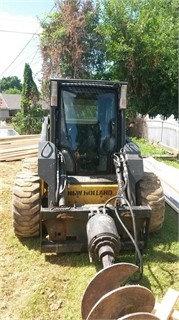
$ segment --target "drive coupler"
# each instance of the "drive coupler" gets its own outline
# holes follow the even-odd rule
[[[114,220],[113,221],[112,217],[105,213],[96,213],[88,220],[87,224],[87,228],[88,248],[91,262],[93,258],[102,261],[103,265],[104,268],[112,264],[114,261],[115,256],[119,253],[120,249],[120,238],[117,231]]]

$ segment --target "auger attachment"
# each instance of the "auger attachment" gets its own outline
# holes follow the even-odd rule
[[[132,269],[136,271],[134,265],[120,263],[108,268],[104,269],[97,274],[92,280],[88,286],[83,297],[82,304],[82,319],[85,320],[115,320],[113,319],[120,320],[125,319],[138,320],[142,320],[159,319],[151,314],[155,304],[155,299],[151,291],[143,286],[135,285],[128,285],[116,288],[118,285],[124,281],[131,275]],[[122,271],[122,274],[119,272]],[[123,270],[127,270],[126,272]]]
[[[101,298],[102,297],[111,291],[118,288],[119,287],[133,275],[138,269],[137,265],[126,263],[117,263],[119,264],[114,264],[99,271],[92,279],[88,285],[82,299],[82,317],[83,319],[87,319],[89,314],[91,310]]]
[[[144,312],[136,312],[138,313],[133,313],[125,316],[123,317],[118,318],[117,320],[160,320],[159,318],[152,314],[147,312],[148,313]]]
[[[140,285],[126,285],[129,281],[132,275],[141,270],[137,265],[128,263],[118,263],[114,264],[114,259],[120,249],[120,239],[113,219],[107,213],[95,213],[88,221],[87,226],[88,247],[91,260],[94,258],[101,261],[103,265],[103,269],[98,272],[92,279],[88,285],[82,299],[81,309],[82,319],[85,320],[120,320],[124,319],[139,320],[146,320],[159,319],[151,314],[155,304],[155,298],[150,290]]]
[[[98,212],[100,213],[95,214],[88,220],[87,227],[88,248],[91,262],[93,259],[96,260],[102,261],[103,267],[104,268],[112,264],[114,261],[115,256],[117,255],[120,250],[120,239],[113,218],[108,215],[108,214]]]

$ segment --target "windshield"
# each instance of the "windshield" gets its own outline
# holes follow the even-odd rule
[[[116,113],[116,95],[114,91],[101,88],[92,88],[72,87],[62,91],[61,129],[62,127],[61,144],[68,147],[72,152],[78,165],[78,173],[85,171],[90,172],[98,172],[107,170],[107,161],[111,153],[115,151],[116,145],[116,131],[115,120],[117,116]]]

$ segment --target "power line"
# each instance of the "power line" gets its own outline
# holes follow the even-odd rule
[[[23,34],[37,35],[40,35],[42,33],[35,33],[27,32],[19,31],[5,30],[1,29],[3,30],[0,30],[0,32],[14,33]]]
[[[40,28],[39,26],[38,28],[32,35],[32,36],[25,46],[23,48],[15,58],[9,65],[0,75],[1,78],[3,75],[12,65],[19,57],[29,44],[32,40],[35,35],[37,35]],[[55,4],[50,11],[49,14],[51,13],[56,6]],[[44,23],[45,21],[47,18],[47,17],[43,20]]]
[[[39,49],[37,49],[37,51],[36,51],[34,56],[34,49],[32,54],[31,52],[28,56],[27,56],[20,62],[12,69],[11,68],[11,72],[16,69],[29,58],[33,55],[33,59],[32,57],[30,64],[32,63],[35,57],[38,52]],[[40,63],[40,58],[39,61]]]
[[[32,40],[32,39],[34,35],[33,35],[27,43],[15,58],[9,65],[0,75],[1,78],[2,76],[12,65],[18,58],[28,45]]]

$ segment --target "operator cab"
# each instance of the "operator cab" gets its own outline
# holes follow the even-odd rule
[[[108,173],[112,173],[112,154],[121,148],[121,141],[119,124],[120,120],[118,89],[117,85],[106,82],[100,82],[101,86],[97,85],[97,81],[91,82],[74,81],[72,82],[65,80],[58,83],[57,92],[57,97],[56,106],[51,106],[52,110],[51,115],[51,123],[55,121],[54,126],[51,126],[51,140],[59,150],[61,150],[65,160],[66,170],[68,174],[78,175]],[[53,97],[54,90],[52,80],[51,97]]]

